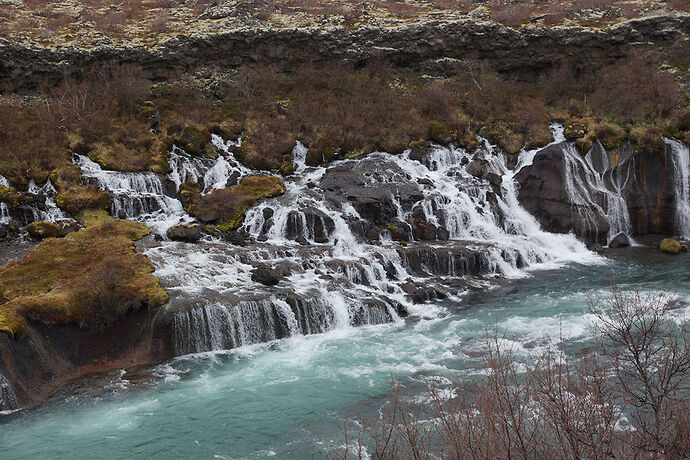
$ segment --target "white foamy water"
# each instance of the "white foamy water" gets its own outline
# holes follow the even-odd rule
[[[676,204],[676,213],[675,217],[676,229],[678,236],[684,239],[690,239],[690,153],[688,147],[684,144],[676,139],[664,138],[666,144],[670,153],[674,170],[674,189]]]
[[[124,172],[105,170],[86,156],[74,154],[73,161],[81,168],[84,184],[92,184],[110,193],[111,198],[110,207],[110,214],[114,217],[137,220],[145,223],[156,233],[164,235],[167,228],[178,223],[189,222],[193,220],[184,210],[180,201],[165,194],[165,186],[162,179],[158,174],[151,172]]]
[[[33,213],[33,221],[46,221],[55,222],[55,221],[67,219],[67,217],[57,205],[55,201],[57,193],[49,178],[40,188],[32,179],[29,183],[27,193],[45,197],[44,205],[42,209],[35,205],[31,208]]]

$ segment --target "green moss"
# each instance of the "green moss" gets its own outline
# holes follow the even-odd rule
[[[27,227],[27,231],[31,237],[36,239],[53,238],[57,238],[62,236],[62,231],[60,226],[51,222],[47,222],[42,221],[38,222],[34,222],[30,223]]]
[[[237,228],[240,224],[245,212],[260,199],[278,196],[284,193],[285,189],[280,178],[271,176],[250,176],[244,178],[239,184],[225,189],[216,190],[206,195],[201,195],[198,184],[192,182],[181,184],[180,193],[184,208],[191,214],[205,222],[213,222],[217,230],[226,231]]]
[[[153,275],[154,266],[144,255],[136,253],[134,242],[149,231],[146,227],[135,222],[112,219],[95,224],[82,231],[70,234],[63,239],[47,239],[22,259],[11,263],[0,269],[0,299],[7,299],[0,307],[0,329],[14,337],[22,332],[23,320],[30,319],[47,325],[73,323],[85,328],[100,328],[112,323],[127,312],[147,306],[155,309],[167,301],[167,294]]]
[[[13,187],[7,187],[0,185],[0,202],[4,202],[10,207],[17,207],[23,200],[22,195],[17,192]]]
[[[602,122],[595,125],[590,130],[590,134],[593,130],[594,139],[598,140],[606,150],[616,150],[620,149],[627,138],[626,131],[620,126],[614,123]]]
[[[56,198],[56,202],[58,206],[73,216],[77,215],[82,211],[86,209],[108,209],[110,198],[109,194],[93,185],[86,186],[79,184],[67,188],[63,188],[58,194]]]
[[[305,163],[310,166],[316,166],[330,162],[340,150],[339,146],[334,140],[327,137],[321,136],[310,146],[305,159]]]
[[[629,136],[634,151],[659,151],[664,149],[664,143],[659,132],[655,129],[651,127],[636,126],[631,128]]]
[[[108,212],[102,209],[85,209],[75,216],[85,227],[89,227],[107,222],[114,220],[114,218],[109,215]]]
[[[436,143],[441,144],[447,144],[451,142],[453,138],[448,128],[440,122],[435,121],[430,124],[429,129],[429,139]]]

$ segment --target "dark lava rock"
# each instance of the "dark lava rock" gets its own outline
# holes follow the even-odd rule
[[[268,240],[268,237],[264,234],[262,234],[257,237],[257,241],[262,242],[264,242]]]
[[[187,224],[181,224],[175,225],[169,228],[166,232],[167,237],[172,240],[182,241],[187,242],[194,242],[198,241],[201,237],[202,233],[202,229],[198,224],[194,223]]]
[[[268,265],[261,264],[256,267],[252,272],[251,277],[252,280],[268,286],[272,286],[278,284],[280,280],[280,276],[278,272],[267,266]]]
[[[542,149],[536,154],[532,165],[522,168],[516,176],[519,185],[519,199],[522,206],[536,218],[545,230],[557,233],[567,233],[572,231],[589,242],[606,242],[606,238],[610,225],[606,215],[602,214],[599,209],[588,206],[585,210],[571,203],[566,187],[564,149],[567,144],[555,144]],[[583,216],[589,216],[588,220],[584,220]]]
[[[376,224],[384,224],[395,220],[398,216],[398,203],[404,212],[411,210],[414,204],[422,200],[424,196],[418,184],[414,181],[396,164],[376,158],[343,164],[329,168],[321,179],[320,188],[324,190],[326,199],[336,204],[342,203],[343,198],[347,199],[362,218]]]
[[[81,230],[81,226],[76,222],[60,222],[59,225],[61,229],[62,236],[66,236],[71,233],[77,232],[77,231]]]
[[[618,248],[627,247],[631,245],[631,241],[628,235],[624,233],[620,233],[614,237],[609,243],[609,248]]]
[[[310,244],[304,237],[300,236],[296,238],[295,237],[295,242],[299,243],[300,245],[307,246]]]
[[[324,242],[328,241],[330,234],[335,230],[335,224],[331,217],[316,208],[308,208],[301,211],[291,211],[288,215],[286,230],[286,238],[291,239],[304,235],[318,242]]]
[[[499,176],[501,175],[494,173],[491,172],[487,173],[486,178],[489,182],[492,185],[496,187],[500,187],[502,183],[502,176]]]
[[[488,162],[486,160],[477,159],[470,161],[466,168],[466,172],[471,175],[475,177],[482,178],[486,175],[488,166]]]

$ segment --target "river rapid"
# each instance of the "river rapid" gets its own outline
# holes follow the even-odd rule
[[[310,458],[338,445],[339,420],[373,417],[389,395],[391,377],[400,378],[409,396],[423,395],[425,383],[433,382],[452,391],[453,383],[481,373],[484,331],[496,328],[509,346],[524,360],[537,356],[549,344],[563,337],[569,341],[569,350],[586,346],[590,338],[587,296],[605,296],[613,278],[623,290],[654,281],[645,288],[672,290],[679,300],[676,316],[683,322],[690,316],[690,274],[685,257],[668,256],[642,246],[612,251],[607,261],[597,265],[576,263],[559,269],[534,272],[527,278],[469,290],[462,298],[428,306],[428,313],[384,325],[357,327],[342,325],[326,333],[294,337],[230,350],[186,355],[152,368],[123,370],[66,388],[51,404],[4,417],[0,423],[0,444],[3,448],[3,458],[172,458]]]

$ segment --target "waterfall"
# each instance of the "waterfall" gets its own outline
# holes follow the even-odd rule
[[[275,297],[256,300],[243,300],[232,306],[227,306],[216,302],[178,312],[174,315],[175,349],[177,355],[235,348],[251,344],[267,342],[292,336],[326,332],[337,327],[346,327],[352,325],[389,323],[398,317],[393,311],[377,308],[367,308],[361,304],[348,304],[338,292],[325,297],[316,293],[310,298],[290,298],[286,301]]]
[[[675,221],[676,234],[683,239],[690,240],[690,155],[688,146],[675,139],[667,138],[663,138],[666,144],[672,160],[674,171],[674,189],[676,206]]]
[[[615,169],[611,183],[615,190],[609,190],[606,184],[605,177],[610,170],[608,156],[598,140],[583,160],[573,143],[562,143],[562,148],[564,164],[564,187],[573,210],[584,227],[585,234],[598,235],[600,228],[599,216],[608,222],[607,243],[618,234],[623,233],[630,235],[632,228],[626,201],[622,194],[622,190],[627,182],[627,175],[624,180],[619,168],[623,168],[627,165],[622,165]]]
[[[0,224],[7,224],[10,220],[9,209],[6,203],[0,201]],[[9,182],[4,176],[0,175],[0,186],[6,187],[10,187]]]
[[[18,400],[14,391],[9,381],[4,375],[0,373],[0,413],[8,411],[13,411],[19,408]]]
[[[5,202],[0,202],[0,224],[4,224],[9,223],[10,220],[9,209]]]
[[[37,186],[33,179],[31,179],[28,188],[27,193],[46,198],[42,208],[35,206],[32,207],[33,219],[35,221],[48,221],[53,222],[66,219],[65,214],[60,210],[55,201],[55,199],[57,192],[48,178],[42,186]]]
[[[158,174],[151,172],[125,172],[105,170],[86,156],[74,154],[73,161],[81,168],[84,185],[92,184],[101,189],[108,191],[111,195],[110,214],[118,218],[139,220],[145,222],[155,233],[164,234],[166,229],[172,225],[182,222],[187,222],[192,220],[185,212],[179,200],[166,195],[163,180]]]
[[[203,157],[193,157],[174,145],[169,157],[169,162],[171,170],[167,177],[174,183],[177,191],[182,183],[194,181],[200,184],[202,188],[202,193],[206,194],[218,189],[224,188],[228,185],[234,185],[240,181],[242,177],[249,175],[253,172],[237,161],[230,149],[241,145],[241,138],[235,141],[224,141],[221,137],[214,134],[211,141],[221,153],[215,160]]]

